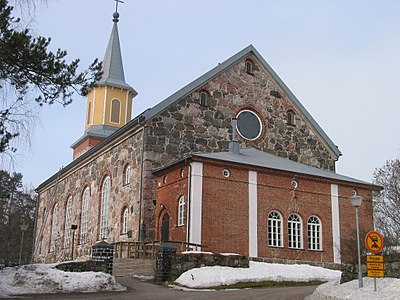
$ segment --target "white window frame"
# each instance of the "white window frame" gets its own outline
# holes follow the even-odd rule
[[[282,215],[277,211],[271,211],[268,215],[268,246],[275,247],[283,247],[283,226]]]
[[[128,231],[128,225],[129,215],[129,211],[128,207],[125,207],[125,208],[122,215],[122,234],[126,234]]]
[[[295,213],[293,213],[289,215],[288,220],[288,248],[295,249],[303,249],[303,238],[302,225],[302,221],[301,216]]]
[[[322,251],[322,225],[321,220],[318,216],[313,215],[308,218],[307,222],[308,242],[308,248],[309,250]]]
[[[72,196],[71,196],[69,197],[68,197],[66,205],[65,221],[64,234],[64,245],[63,243],[64,248],[69,248],[70,244],[71,231],[72,219],[73,204],[72,200]]]
[[[89,212],[90,191],[89,187],[86,187],[83,193],[82,198],[82,202],[81,221],[81,229],[80,240],[80,244],[85,244],[87,241],[88,226]]]
[[[125,168],[124,177],[124,185],[128,185],[130,183],[131,177],[132,169],[129,163]]]
[[[178,205],[178,226],[182,226],[185,225],[185,200],[184,196],[182,196],[179,198]]]
[[[56,204],[53,209],[52,219],[52,223],[50,239],[50,252],[54,252],[55,250],[57,236],[58,226],[58,204]]]
[[[109,176],[107,176],[104,180],[102,186],[101,202],[100,221],[100,234],[99,236],[100,240],[106,240],[108,237],[108,228],[109,208],[110,192],[111,184],[111,180]]]

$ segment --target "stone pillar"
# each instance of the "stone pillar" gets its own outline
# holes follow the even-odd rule
[[[172,264],[176,257],[176,247],[170,244],[166,243],[162,243],[157,249],[156,262],[156,274],[155,279],[158,281],[166,281],[170,280],[171,276],[171,270]]]
[[[98,262],[103,263],[106,265],[107,269],[107,273],[112,274],[113,262],[114,250],[114,246],[104,241],[101,241],[92,246],[92,260]]]

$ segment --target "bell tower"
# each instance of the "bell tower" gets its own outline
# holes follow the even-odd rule
[[[119,20],[119,14],[117,10],[119,1],[115,1],[117,2],[116,10],[113,15],[113,25],[111,35],[106,50],[103,61],[102,70],[103,73],[101,79],[97,82],[95,87],[88,93],[87,98],[85,125],[84,135],[70,147],[73,148],[73,158],[75,159],[103,140],[117,130],[129,122],[131,119],[133,98],[138,94],[130,85],[125,82],[122,57],[117,24]]]

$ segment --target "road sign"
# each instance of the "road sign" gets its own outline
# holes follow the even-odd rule
[[[376,263],[383,263],[384,261],[384,259],[382,255],[367,255],[367,262]]]
[[[384,270],[367,270],[367,276],[370,277],[384,277]]]
[[[378,253],[382,251],[384,243],[382,236],[377,232],[373,231],[369,232],[368,232],[365,238],[365,244],[368,250],[373,253]]]
[[[370,270],[383,270],[384,268],[384,267],[383,263],[371,263],[367,262],[367,269]]]

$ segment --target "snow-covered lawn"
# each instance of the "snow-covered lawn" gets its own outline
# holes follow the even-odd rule
[[[184,273],[176,280],[177,284],[192,288],[203,288],[212,286],[225,285],[247,281],[303,281],[321,280],[329,282],[319,286],[309,300],[326,299],[336,300],[343,299],[360,299],[364,300],[373,299],[400,299],[400,279],[386,278],[377,280],[378,292],[374,292],[373,279],[364,277],[364,288],[358,289],[358,280],[339,285],[340,272],[307,265],[287,265],[250,262],[250,268],[206,267],[193,269]],[[117,291],[125,291],[126,288],[117,283],[114,277],[100,272],[66,272],[56,269],[54,264],[29,265],[0,270],[0,298],[10,297],[20,294],[59,293],[82,292]]]

